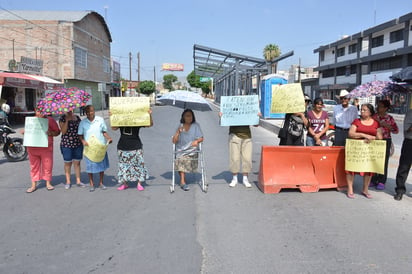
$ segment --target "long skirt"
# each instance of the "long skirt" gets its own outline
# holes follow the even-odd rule
[[[143,154],[143,149],[138,149],[140,150],[136,150],[128,151],[118,150],[118,179],[119,183],[132,182],[136,181],[140,182],[144,182],[147,174],[147,170],[145,166]]]

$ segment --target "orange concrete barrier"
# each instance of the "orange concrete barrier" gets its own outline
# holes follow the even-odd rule
[[[283,188],[298,188],[303,192],[314,192],[318,191],[318,183],[314,173],[311,156],[311,150],[307,147],[285,146],[262,146],[258,187],[265,193],[278,193]]]
[[[317,178],[319,185],[320,189],[332,188],[336,188],[339,190],[341,190],[347,186],[346,179],[346,175],[344,170],[345,162],[345,151],[343,146],[329,147],[324,147],[316,146],[311,148],[312,162],[314,166],[315,177]]]
[[[279,193],[281,189],[288,188],[299,188],[301,192],[316,192],[320,189],[327,188],[334,188],[341,189],[346,186],[346,179],[344,171],[344,147],[308,147],[286,146],[262,146],[258,187],[265,193]]]

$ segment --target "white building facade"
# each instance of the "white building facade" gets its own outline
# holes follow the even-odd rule
[[[390,76],[408,66],[412,66],[412,13],[408,13],[400,17],[352,35],[347,36],[333,43],[319,47],[313,51],[319,54],[319,66],[314,69],[319,72],[319,93],[323,98],[334,99],[341,89],[345,89],[350,90],[360,84],[375,80],[379,80],[390,81]],[[394,105],[399,98],[393,98]]]

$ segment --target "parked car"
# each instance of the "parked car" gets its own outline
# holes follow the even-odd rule
[[[162,94],[157,94],[156,96],[155,105],[161,106],[166,105],[162,102],[158,101],[158,99],[162,97]]]
[[[337,106],[337,102],[333,100],[329,99],[323,99],[324,106],[324,110],[328,112],[329,113],[333,113],[333,109],[336,104]]]
[[[330,124],[334,124],[333,109],[336,104],[337,106],[337,102],[333,100],[329,99],[323,99],[324,107],[323,109],[328,113],[329,119]]]

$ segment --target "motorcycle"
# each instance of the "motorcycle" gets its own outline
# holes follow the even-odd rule
[[[326,132],[327,138],[327,146],[332,146],[334,145],[335,137],[335,127],[332,123],[331,125],[330,123],[328,131]]]
[[[18,137],[10,137],[9,135],[17,132],[13,130],[8,123],[7,123],[0,125],[0,145],[3,145],[3,151],[8,161],[13,162],[22,161],[26,159],[27,157],[27,150],[25,146],[23,146],[23,139]]]

